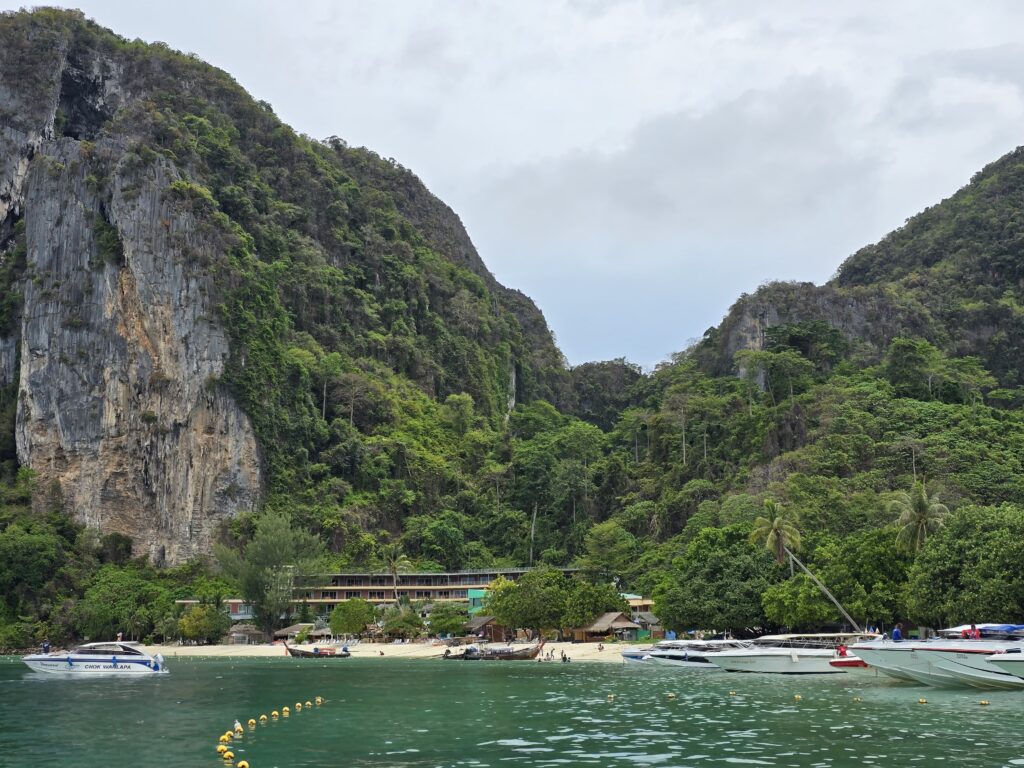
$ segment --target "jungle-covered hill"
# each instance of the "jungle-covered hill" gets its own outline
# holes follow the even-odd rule
[[[319,142],[296,134],[222,72],[163,46],[126,41],[73,13],[48,10],[0,16],[0,120],[15,145],[41,124],[26,183],[74,190],[91,215],[94,270],[115,280],[133,267],[134,231],[124,188],[142,188],[164,212],[153,226],[182,234],[167,256],[201,283],[210,318],[227,336],[231,352],[206,387],[240,407],[258,444],[259,494],[219,522],[212,538],[228,547],[245,546],[265,516],[282,514],[323,543],[322,568],[384,568],[399,546],[418,568],[442,569],[547,563],[581,565],[586,578],[656,595],[661,618],[676,628],[818,627],[839,618],[806,579],[777,563],[753,533],[756,518],[788,516],[801,534],[798,551],[860,621],[1024,620],[1024,391],[1021,387],[1024,275],[1016,223],[1024,208],[1020,150],[988,166],[963,189],[849,259],[828,285],[777,283],[742,298],[703,340],[646,375],[623,359],[567,368],[533,302],[493,281],[454,213],[402,166],[334,138]],[[0,646],[23,644],[36,637],[102,633],[131,620],[139,635],[173,632],[173,596],[225,594],[239,588],[202,556],[173,568],[154,568],[145,542],[128,542],[118,528],[84,527],[96,517],[23,449],[20,379],[9,374],[3,400],[5,483],[0,511]],[[30,195],[0,216],[5,286],[4,326],[25,366],[26,299],[51,290],[71,346],[82,328],[54,277],[37,271]],[[185,430],[153,407],[134,422],[139,449]],[[154,393],[170,386],[149,372],[139,386]],[[924,536],[897,536],[917,519]],[[98,364],[72,348],[75,366]]]

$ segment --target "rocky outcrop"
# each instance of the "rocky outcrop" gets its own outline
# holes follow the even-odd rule
[[[164,193],[178,175],[172,164],[161,160],[142,162],[122,140],[97,135],[124,98],[116,62],[71,48],[68,40],[47,27],[20,37],[29,51],[44,47],[51,56],[25,64],[25,50],[0,53],[0,252],[8,255],[16,224],[23,223],[27,254],[19,335],[0,340],[0,383],[19,382],[16,438],[19,462],[35,470],[43,490],[57,483],[76,518],[103,533],[120,532],[135,540],[135,555],[149,553],[152,562],[174,564],[208,550],[222,520],[255,507],[261,495],[261,475],[257,443],[249,420],[218,381],[229,355],[228,339],[212,305],[212,280],[202,269],[214,247],[188,212],[177,210]]]
[[[26,232],[29,275],[24,291],[17,439],[19,461],[35,469],[44,483],[58,482],[71,507],[85,523],[102,531],[123,533],[146,547],[153,561],[175,563],[209,550],[218,524],[227,517],[255,506],[260,495],[260,477],[257,445],[247,417],[217,383],[228,357],[228,341],[210,306],[211,280],[195,266],[210,247],[192,218],[167,202],[165,190],[177,177],[170,164],[158,163],[135,171],[122,148],[103,140],[90,150],[94,157],[110,158],[116,163],[108,187],[96,188],[97,161],[85,158],[79,141],[66,138],[42,144],[25,186]]]

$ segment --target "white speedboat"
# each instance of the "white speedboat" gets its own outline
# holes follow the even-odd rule
[[[749,648],[750,641],[728,640],[684,640],[668,643],[650,650],[646,660],[650,664],[696,669],[719,670],[718,666],[709,659],[709,655],[720,653],[727,650]]]
[[[641,663],[645,662],[648,655],[654,649],[650,646],[646,647],[627,648],[622,650],[620,654],[624,663]]]
[[[972,687],[984,689],[1024,689],[1024,681],[987,660],[994,655],[1021,649],[1024,645],[1019,639],[993,639],[997,637],[1011,638],[1016,625],[977,625],[983,639],[966,639],[959,636],[968,627],[956,627],[941,631],[939,637],[921,641],[909,640],[895,642],[885,639],[855,645],[850,649],[871,666],[894,678],[913,681],[937,687]]]
[[[832,666],[829,662],[839,657],[838,647],[870,636],[860,633],[833,633],[829,634],[805,634],[767,635],[756,639],[748,648],[723,651],[706,656],[715,665],[732,672],[754,672],[778,674],[845,674],[845,668]]]
[[[1024,652],[1020,649],[1015,649],[986,657],[986,662],[1004,672],[1014,676],[1020,679],[1024,682]]]
[[[163,674],[168,672],[161,655],[151,656],[131,643],[115,642],[101,642],[81,645],[67,651],[56,651],[46,654],[33,654],[23,657],[23,662],[35,671],[69,675],[126,675],[133,676],[149,674]]]

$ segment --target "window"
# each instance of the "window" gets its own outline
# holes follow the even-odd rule
[[[337,599],[337,591],[325,591],[321,593],[321,599],[331,599],[329,600]]]
[[[359,591],[345,591],[345,599],[353,599],[360,598],[363,594]]]
[[[369,591],[369,600],[385,600],[385,591]]]

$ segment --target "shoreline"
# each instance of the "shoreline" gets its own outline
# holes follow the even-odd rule
[[[286,657],[287,653],[283,645],[260,644],[256,645],[218,645],[196,646],[162,645],[143,646],[144,650],[151,655],[160,654],[169,661],[175,658],[199,657],[218,658],[261,658]],[[443,644],[413,642],[408,644],[372,643],[348,644],[352,658],[380,659],[420,659],[441,658],[446,648]],[[554,662],[560,663],[560,655],[563,650],[573,663],[622,663],[620,650],[634,646],[624,643],[605,644],[603,650],[598,649],[599,643],[550,642],[545,644],[544,652],[554,651]],[[310,651],[316,644],[292,645]],[[459,648],[453,648],[453,653],[458,652]]]

